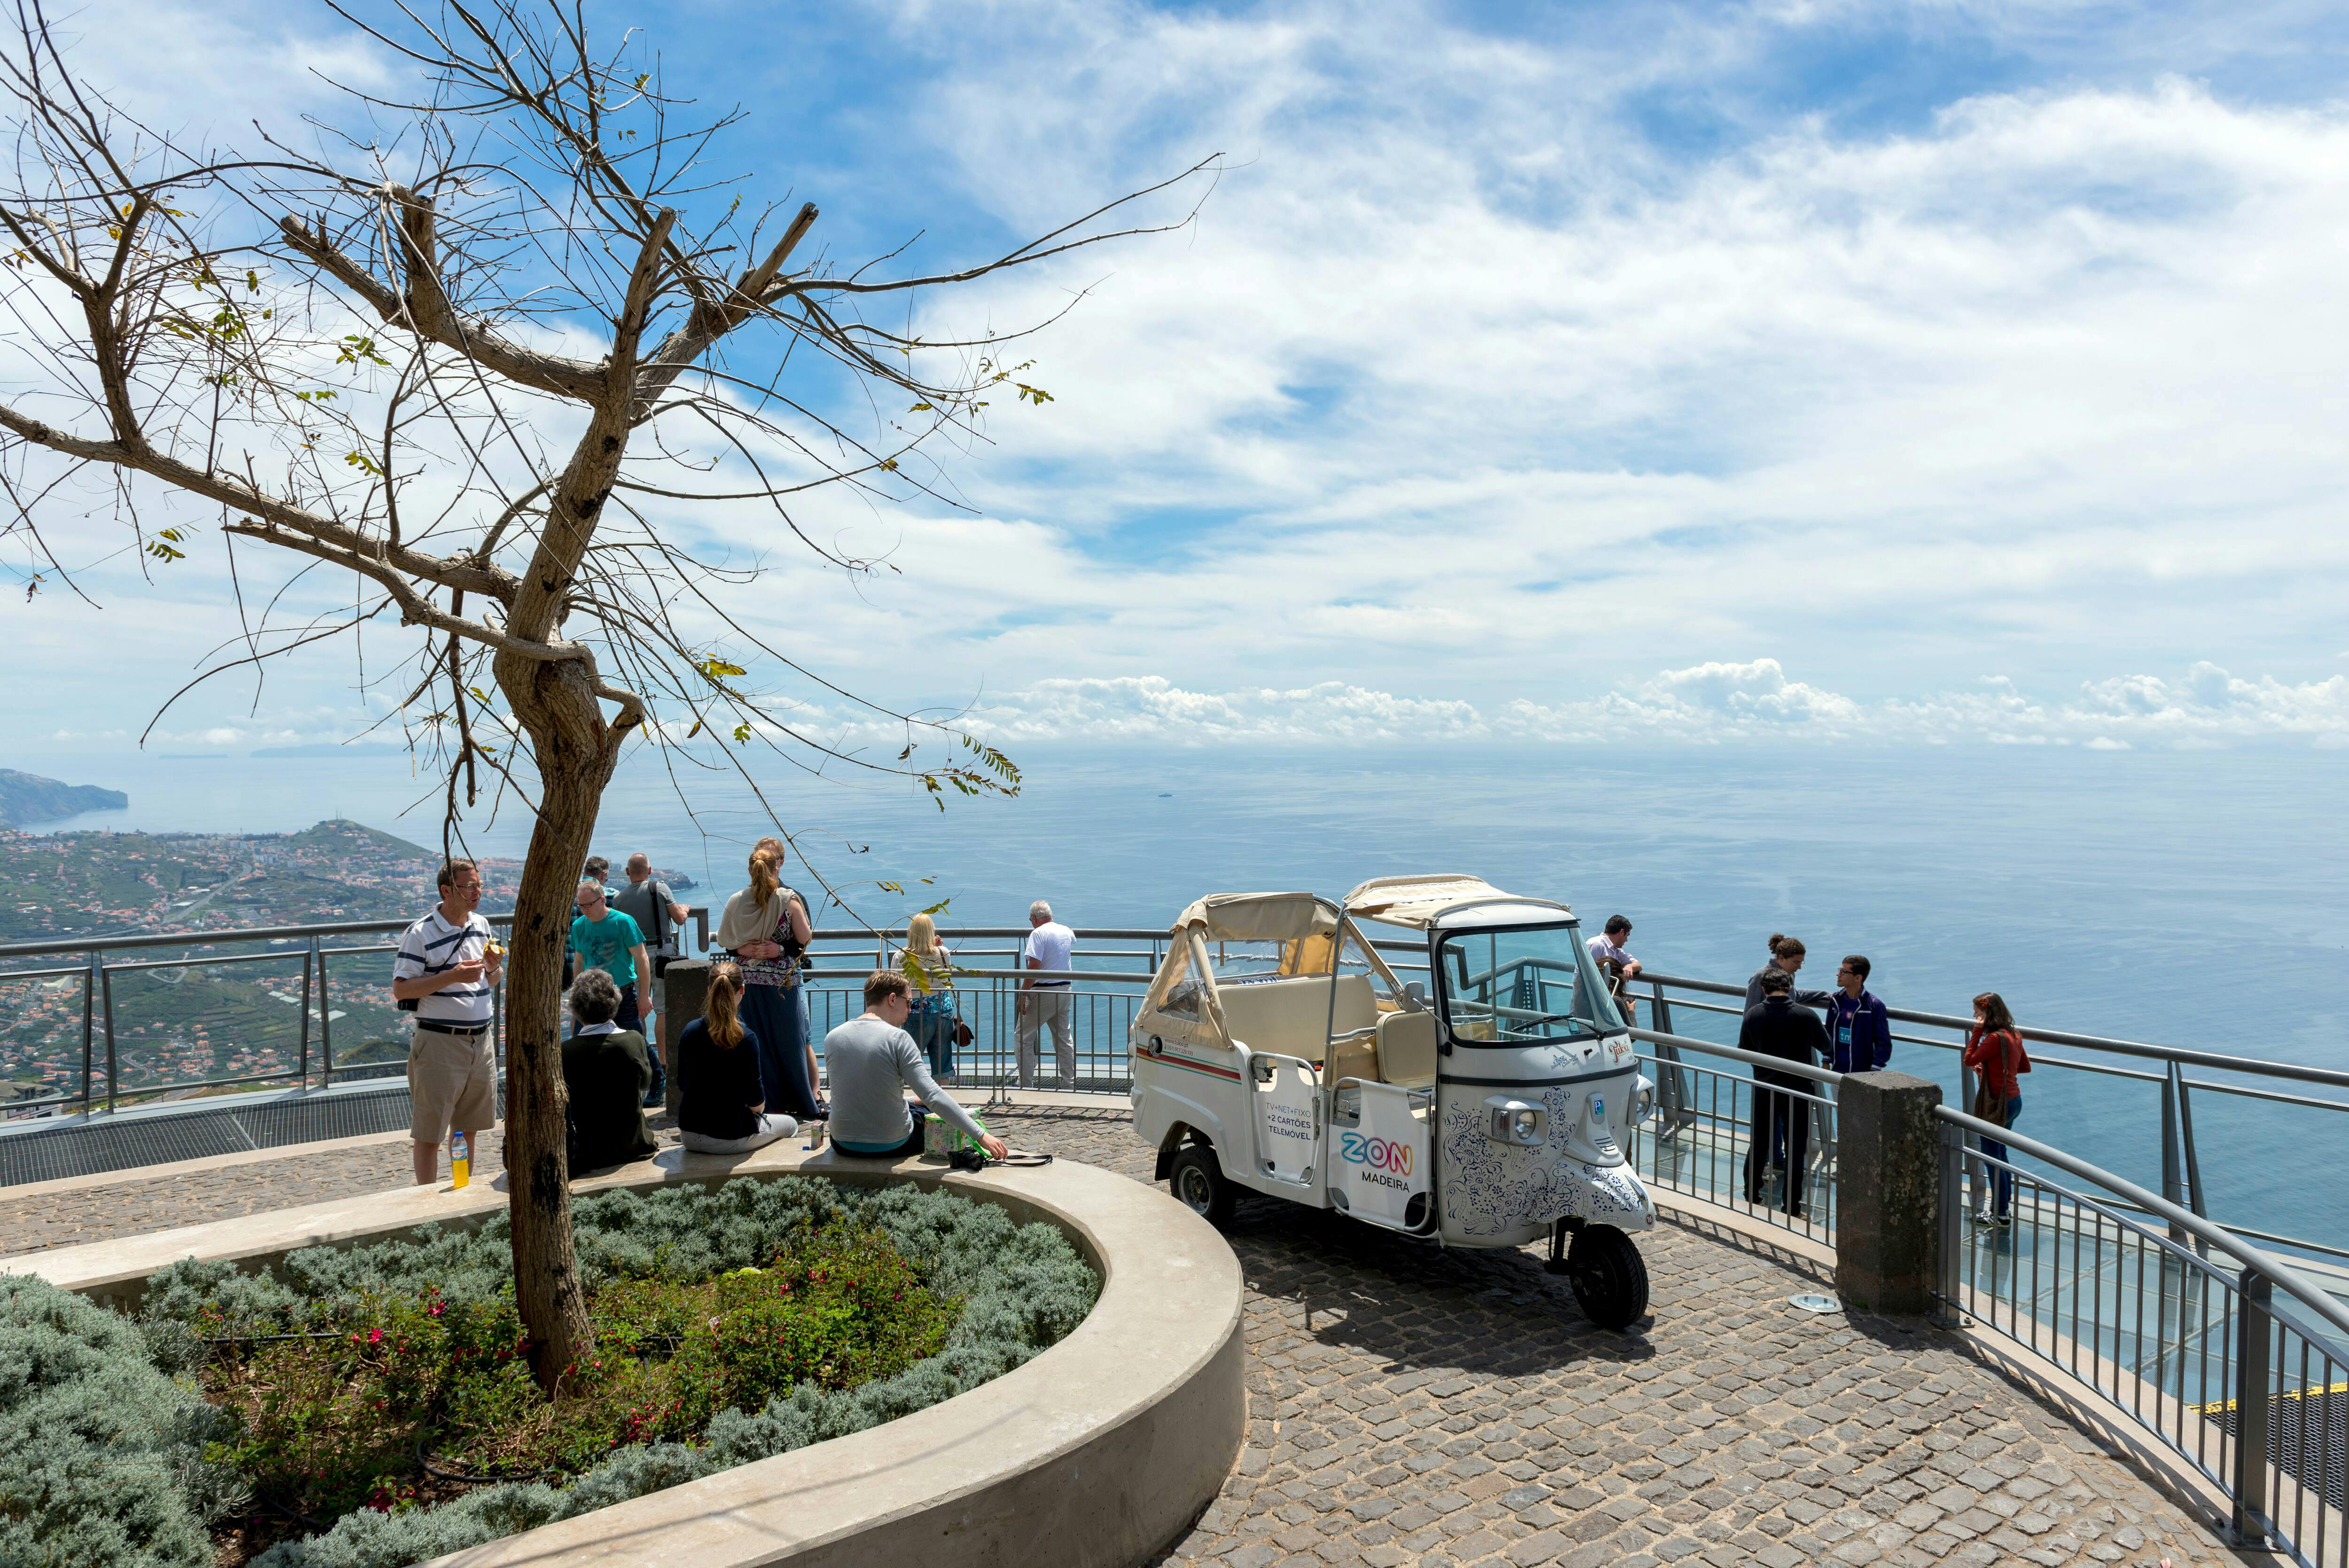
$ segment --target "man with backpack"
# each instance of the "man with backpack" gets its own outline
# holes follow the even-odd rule
[[[643,934],[648,950],[650,975],[639,977],[653,1023],[647,1034],[653,1046],[656,1083],[645,1104],[649,1109],[665,1099],[666,1074],[664,1067],[669,1047],[664,1037],[663,977],[667,965],[680,954],[678,932],[689,914],[688,907],[676,901],[667,883],[653,876],[649,857],[641,851],[631,854],[625,863],[626,882],[609,896],[612,908],[629,916]]]

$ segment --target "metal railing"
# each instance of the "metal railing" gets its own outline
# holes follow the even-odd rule
[[[2147,1140],[2158,1139],[2162,1198],[2199,1217],[2209,1218],[2193,1103],[2197,1093],[2349,1117],[2349,1098],[2298,1090],[2349,1090],[2349,1072],[2034,1026],[2022,1027],[2023,1037],[2034,1045],[2090,1053],[2106,1060],[2033,1051],[2033,1069],[2133,1081],[2158,1090],[2156,1123],[2145,1129]],[[1690,1023],[1743,1016],[1744,986],[1644,971],[1634,983],[1653,1029],[1670,1034],[1677,1017]],[[1971,1018],[1904,1008],[1888,1008],[1896,1046],[1923,1047],[1956,1057],[1971,1027]],[[2318,1238],[2291,1236],[2239,1222],[2220,1222],[2240,1237],[2349,1262],[2349,1233]],[[1977,1080],[1961,1064],[1937,1061],[1936,1066],[1956,1066],[1961,1105],[1971,1105]],[[2329,1135],[2336,1140],[2349,1141],[2349,1119],[2343,1120]],[[1683,1048],[1690,1029],[1682,1026],[1683,1046],[1661,1048],[1658,1054],[1669,1060]],[[2208,1076],[2217,1071],[2265,1081],[2232,1082]],[[2114,1114],[2113,1101],[2100,1103],[2099,1119]],[[1898,1070],[1915,1070],[1915,1064],[1895,1058]],[[2171,1229],[2171,1240],[2182,1240],[2184,1231]]]
[[[1127,1034],[1135,1007],[1164,954],[1164,931],[1107,928],[1080,931],[1079,968],[1044,974],[1021,967],[1027,927],[957,927],[937,933],[951,954],[953,1017],[970,1030],[970,1044],[950,1047],[951,1085],[965,1090],[985,1088],[991,1102],[1010,1088],[1030,1087],[1123,1096],[1133,1087]],[[813,931],[803,969],[811,1039],[863,1011],[863,980],[874,966],[894,961],[904,934],[825,928]],[[1022,985],[1032,978],[1057,983],[1050,995],[1066,998],[1065,1019],[1057,1003],[1038,1010],[1034,1057],[1023,1066],[1020,1054]],[[1064,1023],[1070,1069],[1064,1081],[1054,1023]],[[919,1019],[907,1026],[922,1033]]]
[[[2311,1568],[2339,1568],[2344,1561],[2344,1460],[2349,1460],[2349,1309],[2253,1243],[2161,1197],[2053,1147],[1942,1106],[1938,1296],[1951,1314],[1963,1315],[2082,1382],[2229,1495],[2234,1544],[2277,1551]],[[2061,1180],[2020,1165],[2018,1154],[2061,1172]],[[2009,1150],[2004,1157],[1982,1150],[1984,1139]]]
[[[364,921],[0,944],[0,997],[50,982],[78,983],[78,1039],[50,1063],[28,1064],[13,1057],[7,1065],[21,1072],[30,1064],[71,1086],[0,1103],[0,1111],[13,1118],[44,1110],[114,1111],[127,1102],[262,1085],[327,1088],[336,1081],[392,1075],[404,1069],[409,1038],[390,996],[388,959],[398,944],[349,940],[403,933],[410,921]],[[296,991],[263,988],[259,995],[295,1007],[293,1026],[282,1031],[268,1027],[279,1015],[253,1008],[263,1039],[220,1043],[260,1062],[215,1075],[134,1074],[127,1057],[133,1044],[151,1054],[163,1041],[125,1041],[122,1024],[136,1006],[116,994],[119,982],[152,979],[172,986],[186,985],[190,974],[249,970],[276,965],[275,984]],[[336,1000],[382,1014],[384,1026],[336,1056],[334,1025],[355,1013],[336,1008]],[[492,1046],[502,1069],[503,989],[493,992]],[[22,965],[11,961],[76,954],[70,965]],[[689,916],[706,945],[709,911],[695,907]],[[177,949],[171,956],[115,960],[111,954],[152,953]],[[511,913],[484,915],[494,929],[511,929]],[[213,949],[269,944],[273,951],[220,953]],[[364,976],[350,973],[354,960],[371,960]],[[173,1037],[183,1057],[201,1048]],[[282,973],[285,966],[299,963],[299,976]]]
[[[1841,1074],[1690,1037],[1636,1028],[1633,1036],[1654,1048],[1639,1057],[1658,1088],[1654,1115],[1634,1131],[1627,1155],[1650,1185],[1696,1196],[1822,1242],[1832,1239],[1840,1189],[1838,1111],[1835,1098]],[[1733,1069],[1733,1064],[1778,1076],[1775,1086]],[[1720,1067],[1689,1060],[1690,1054],[1720,1059]],[[1786,1079],[1809,1083],[1807,1090],[1785,1087]]]

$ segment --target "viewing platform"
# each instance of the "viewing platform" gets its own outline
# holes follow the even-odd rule
[[[2228,1560],[2208,1500],[2147,1461],[2057,1382],[2034,1382],[1988,1338],[1905,1320],[1795,1309],[1791,1295],[1833,1290],[1832,1252],[1692,1202],[1646,1240],[1654,1289],[1652,1319],[1621,1336],[1583,1324],[1563,1281],[1543,1274],[1538,1252],[1444,1253],[1266,1200],[1248,1199],[1226,1233],[1247,1278],[1249,1418],[1247,1446],[1216,1504],[1154,1563],[1505,1565],[1797,1563],[2210,1564]],[[401,1186],[408,1173],[404,1131],[26,1186],[0,1192],[0,1252],[11,1255]],[[1150,1181],[1151,1161],[1121,1107],[1075,1096],[1016,1093],[988,1119],[1009,1141]],[[491,1135],[481,1169],[495,1171],[501,1139]]]
[[[1451,1251],[1270,1199],[1244,1196],[1225,1232],[1245,1274],[1249,1418],[1245,1448],[1215,1503],[1153,1563],[1367,1564],[1938,1563],[2141,1564],[2289,1561],[2340,1568],[2349,1333],[2341,1319],[2342,1234],[2274,1238],[2204,1215],[2190,1113],[2197,1096],[2240,1091],[2337,1106],[2342,1075],[2034,1031],[2042,1070],[2126,1071],[2169,1087],[2172,1195],[2137,1188],[2047,1145],[2014,1137],[2015,1225],[1997,1232],[1965,1222],[1986,1183],[1967,1119],[1942,1108],[1941,1228],[1931,1310],[1915,1317],[1869,1312],[1837,1299],[1846,1177],[1832,1073],[1812,1071],[1824,1138],[1806,1220],[1744,1200],[1740,1182],[1751,1061],[1691,1033],[1736,986],[1643,977],[1642,1066],[1660,1086],[1657,1114],[1627,1151],[1664,1212],[1642,1243],[1653,1288],[1649,1315],[1619,1335],[1589,1325],[1540,1248]],[[0,1135],[69,1141],[141,1121],[156,1148],[175,1119],[294,1119],[330,1102],[401,1117],[398,1127],[0,1186],[0,1255],[29,1253],[398,1188],[408,1181],[403,1088],[396,1078],[320,1083],[112,1112],[95,1108]],[[1019,1089],[1010,1080],[1011,932],[954,932],[962,1012],[975,1032],[954,1089],[1011,1143],[1152,1181],[1154,1152],[1135,1138],[1124,1098],[1124,1026],[1157,957],[1157,933],[1083,932],[1072,985],[1080,1024],[1077,1092]],[[853,1013],[850,987],[874,961],[871,934],[824,933],[810,966],[809,1002],[815,1034]],[[1898,1012],[1901,1040],[1946,1047],[1950,1019]],[[499,1170],[502,1138],[490,1134],[476,1170]]]

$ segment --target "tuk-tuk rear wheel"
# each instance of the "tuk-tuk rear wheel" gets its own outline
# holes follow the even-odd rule
[[[1180,1150],[1174,1157],[1169,1173],[1169,1190],[1177,1200],[1212,1223],[1220,1226],[1229,1219],[1234,1201],[1232,1186],[1222,1175],[1217,1157],[1210,1146],[1194,1144]]]
[[[1616,1226],[1588,1224],[1576,1233],[1566,1261],[1569,1283],[1587,1318],[1602,1327],[1620,1331],[1647,1313],[1650,1284],[1643,1258],[1629,1236]]]

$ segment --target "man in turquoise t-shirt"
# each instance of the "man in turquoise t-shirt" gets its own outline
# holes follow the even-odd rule
[[[651,974],[642,931],[628,914],[608,908],[602,884],[585,880],[578,887],[574,899],[580,913],[570,928],[569,946],[578,956],[580,968],[598,968],[608,974],[621,991],[621,1006],[614,1020],[621,1029],[633,1030],[642,1026],[637,997],[637,976]],[[665,1076],[656,1061],[657,1090]]]

